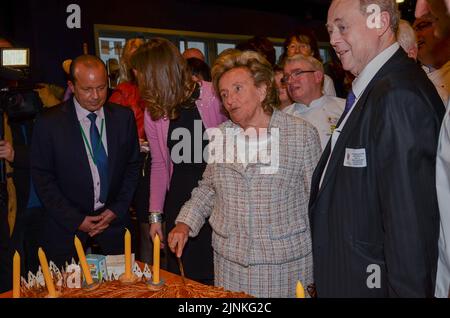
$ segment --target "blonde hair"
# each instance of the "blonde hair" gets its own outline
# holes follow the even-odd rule
[[[229,71],[236,68],[244,68],[249,72],[254,81],[255,86],[258,87],[265,84],[267,88],[266,96],[262,103],[262,107],[265,113],[272,114],[274,109],[278,109],[280,106],[280,102],[278,97],[278,93],[271,64],[259,53],[252,51],[246,51],[242,52],[233,50],[228,53],[219,55],[212,68],[212,77],[214,88],[219,96],[219,81],[224,74]]]
[[[135,79],[130,62],[131,55],[143,44],[145,43],[143,39],[139,38],[133,38],[127,40],[123,49],[122,50],[119,65],[119,83],[126,82],[134,82]]]
[[[186,61],[182,56],[177,47],[168,40],[161,38],[153,38],[139,48],[133,55],[131,59],[131,66],[138,71],[138,83],[142,99],[146,102],[146,107],[153,120],[157,120],[166,117],[173,120],[179,116],[179,110],[177,106],[186,101],[192,95],[195,83],[192,78],[189,68]]]

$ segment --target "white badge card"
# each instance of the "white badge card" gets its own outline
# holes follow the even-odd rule
[[[360,149],[356,149],[346,148],[346,150],[344,160],[344,166],[347,167],[358,168],[362,168],[367,167],[366,154],[366,152],[364,148]]]

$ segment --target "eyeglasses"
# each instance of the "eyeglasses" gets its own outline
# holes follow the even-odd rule
[[[307,73],[313,73],[317,71],[312,70],[308,70],[304,71],[300,69],[296,69],[289,74],[287,74],[281,78],[281,83],[286,84],[287,84],[291,77],[295,80],[301,76],[302,74]]]

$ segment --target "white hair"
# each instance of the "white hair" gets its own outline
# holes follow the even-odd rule
[[[418,46],[417,45],[417,38],[414,30],[408,21],[401,19],[399,23],[399,27],[397,33],[397,40],[400,45],[404,50],[406,53],[410,53],[412,49],[413,50],[417,50]]]
[[[398,8],[398,4],[393,0],[360,0],[360,10],[363,15],[367,15],[367,10],[368,6],[374,4],[380,7],[380,12],[388,12],[390,16],[390,27],[393,32],[396,33],[398,29],[399,25],[400,16],[400,12]]]
[[[322,78],[321,85],[322,89],[324,85],[324,76],[325,74],[323,64],[317,59],[312,56],[305,56],[300,54],[296,54],[296,55],[289,57],[285,60],[284,66],[291,63],[300,62],[304,62],[310,66],[312,70],[316,71],[320,71],[322,74]]]
[[[300,54],[296,54],[296,55],[286,58],[285,64],[287,64],[295,62],[300,62],[302,61],[308,64],[313,70],[318,71],[324,72],[323,64],[318,60],[312,56],[305,56]]]

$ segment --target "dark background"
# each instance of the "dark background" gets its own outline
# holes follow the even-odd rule
[[[288,1],[266,0],[255,1],[215,0],[124,0],[47,0],[43,1],[31,0],[9,0],[0,2],[0,36],[11,40],[16,47],[29,47],[31,52],[32,79],[36,81],[64,85],[64,76],[61,66],[63,60],[82,54],[82,43],[88,43],[89,53],[95,54],[94,35],[93,24],[104,24],[167,29],[230,34],[255,35],[283,38],[292,30],[301,25],[313,28],[319,40],[325,42],[329,40],[324,26],[329,5],[331,0],[301,0]],[[72,3],[78,4],[81,8],[81,29],[67,29],[66,20],[69,15],[66,11],[67,6]],[[400,6],[404,18],[412,20],[415,0],[407,0]]]

